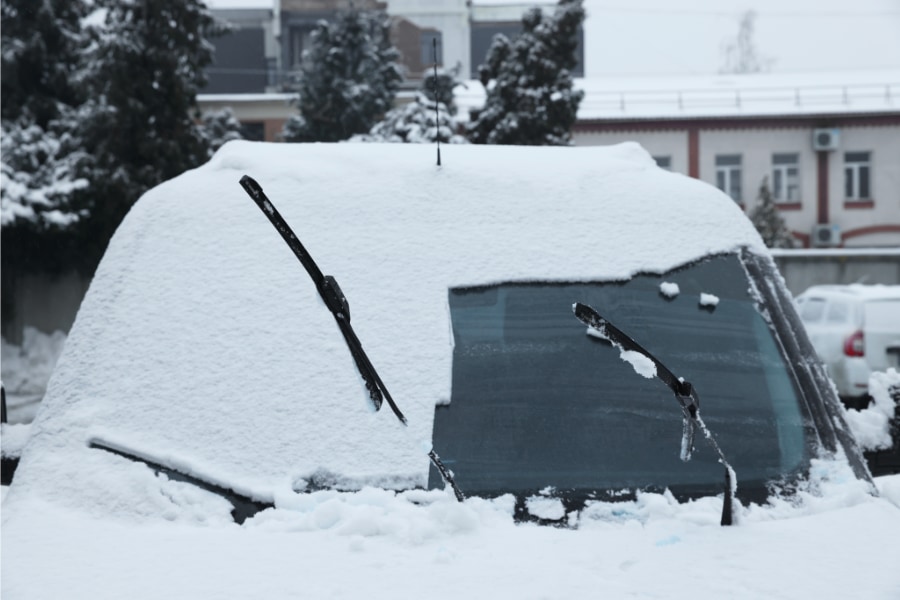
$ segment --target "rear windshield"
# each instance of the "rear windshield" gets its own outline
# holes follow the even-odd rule
[[[527,493],[549,488],[588,496],[625,489],[663,489],[687,496],[721,492],[723,469],[712,450],[699,438],[693,460],[685,464],[679,457],[682,428],[680,408],[670,390],[659,380],[641,377],[609,343],[590,335],[571,313],[574,301],[590,305],[661,360],[674,373],[693,383],[701,400],[701,413],[737,473],[741,489],[758,488],[808,465],[809,445],[795,385],[770,329],[750,295],[748,278],[737,255],[719,256],[663,275],[641,275],[623,283],[516,283],[450,290],[449,299],[454,339],[451,403],[435,411],[434,447],[454,473],[461,488],[466,494]],[[440,487],[440,478],[433,470],[429,486]]]
[[[817,322],[821,320],[824,313],[825,303],[825,299],[813,298],[811,299],[802,299],[798,301],[799,307],[799,313],[801,318],[804,322],[811,323]]]

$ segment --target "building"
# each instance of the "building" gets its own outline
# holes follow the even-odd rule
[[[575,145],[609,144],[635,140],[647,149],[663,168],[704,180],[726,191],[748,214],[755,206],[760,187],[765,179],[787,224],[801,247],[900,246],[900,71],[831,73],[779,75],[750,75],[684,78],[578,80],[576,84],[586,92],[573,133]],[[465,108],[482,105],[484,93],[478,82],[469,82],[457,102]]]
[[[247,139],[278,141],[283,124],[296,111],[291,103],[291,84],[299,70],[304,50],[308,49],[312,32],[319,21],[333,19],[337,13],[353,4],[357,9],[384,10],[391,16],[393,45],[400,51],[400,63],[405,76],[400,95],[401,101],[412,98],[411,92],[419,88],[424,75],[435,65],[459,69],[460,77],[474,76],[495,35],[501,33],[512,37],[521,32],[521,16],[531,6],[540,6],[547,10],[553,10],[554,0],[538,0],[500,5],[458,0],[273,0],[270,8],[235,8],[212,11],[215,16],[231,25],[231,32],[212,40],[216,50],[215,61],[207,70],[209,81],[199,97],[201,109],[208,112],[229,106],[244,125],[244,135]],[[575,76],[583,74],[584,65],[582,40]]]

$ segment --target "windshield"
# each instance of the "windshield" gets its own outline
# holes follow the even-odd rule
[[[571,314],[574,301],[590,304],[664,363],[671,371],[691,382],[697,390],[703,417],[737,473],[740,491],[764,490],[766,482],[779,479],[806,466],[811,448],[796,387],[769,326],[757,309],[744,268],[736,254],[715,257],[662,275],[639,275],[624,283],[516,283],[450,290],[449,299],[454,341],[451,404],[437,408],[434,427],[434,445],[466,494],[529,493],[550,487],[588,497],[603,491],[669,488],[675,493],[689,496],[721,492],[723,469],[712,449],[699,442],[690,463],[679,459],[682,430],[681,412],[670,390],[658,379],[641,376],[608,342],[591,335]],[[433,471],[428,484],[439,488],[441,480]]]

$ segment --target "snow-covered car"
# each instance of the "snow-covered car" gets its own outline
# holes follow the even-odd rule
[[[900,587],[892,546],[900,533],[900,481],[873,482],[769,253],[734,201],[707,184],[660,169],[636,143],[603,148],[444,147],[442,167],[434,164],[433,149],[417,145],[229,143],[207,164],[148,191],[113,237],[68,338],[3,505],[3,598],[558,597],[891,597]]]
[[[851,402],[868,394],[868,384],[871,373],[900,367],[900,286],[854,284],[850,285],[819,285],[811,287],[798,296],[796,300],[800,314],[813,346],[826,366],[837,388],[839,395]]]

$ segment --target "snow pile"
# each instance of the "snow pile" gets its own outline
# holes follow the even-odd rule
[[[873,401],[865,410],[848,409],[846,413],[846,418],[855,438],[863,449],[872,451],[890,449],[894,443],[891,434],[891,422],[894,418],[898,400],[900,396],[900,373],[895,369],[890,369],[885,372],[874,372],[869,376],[868,389]]]
[[[657,373],[655,363],[648,357],[640,352],[620,349],[620,358],[631,365],[635,372],[645,378],[651,378],[655,377]]]
[[[23,341],[21,346],[10,344],[4,338],[0,344],[0,361],[3,384],[8,395],[43,395],[51,374],[62,351],[67,337],[61,330],[48,335],[32,327],[25,327],[23,333]]]
[[[655,377],[657,373],[656,365],[651,358],[641,352],[625,349],[620,343],[609,337],[605,328],[599,329],[589,326],[586,331],[587,335],[607,341],[620,351],[619,358],[630,365],[637,374],[649,379]]]
[[[587,597],[671,598],[675,600],[720,597],[748,600],[764,597],[773,599],[855,597],[864,589],[866,599],[894,599],[900,582],[891,548],[900,532],[900,510],[889,501],[872,497],[839,461],[817,465],[815,480],[793,500],[741,508],[741,526],[720,528],[721,499],[709,498],[680,504],[669,494],[639,494],[634,502],[596,504],[561,528],[514,524],[512,498],[470,499],[461,505],[445,492],[392,492],[368,488],[355,493],[316,492],[293,497],[291,506],[265,511],[241,527],[210,521],[199,523],[158,523],[136,526],[98,520],[38,501],[32,512],[4,522],[4,595],[19,598],[89,597],[98,600],[127,597],[137,599],[215,597],[224,600],[252,597],[293,598],[299,588],[308,597],[363,597],[375,599],[425,595],[438,600],[491,595],[528,598]],[[885,497],[900,485],[900,476],[879,481]],[[14,486],[3,507],[4,516],[20,499]],[[697,573],[686,586],[684,574]]]
[[[673,299],[680,293],[680,289],[678,284],[673,282],[662,282],[659,287],[661,294],[665,297],[669,299]]]
[[[0,425],[0,445],[2,445],[2,457],[19,457],[30,436],[31,424],[20,424],[4,423]]]
[[[710,308],[715,308],[718,304],[720,300],[717,296],[712,294],[706,293],[701,293],[699,302],[700,306]]]

